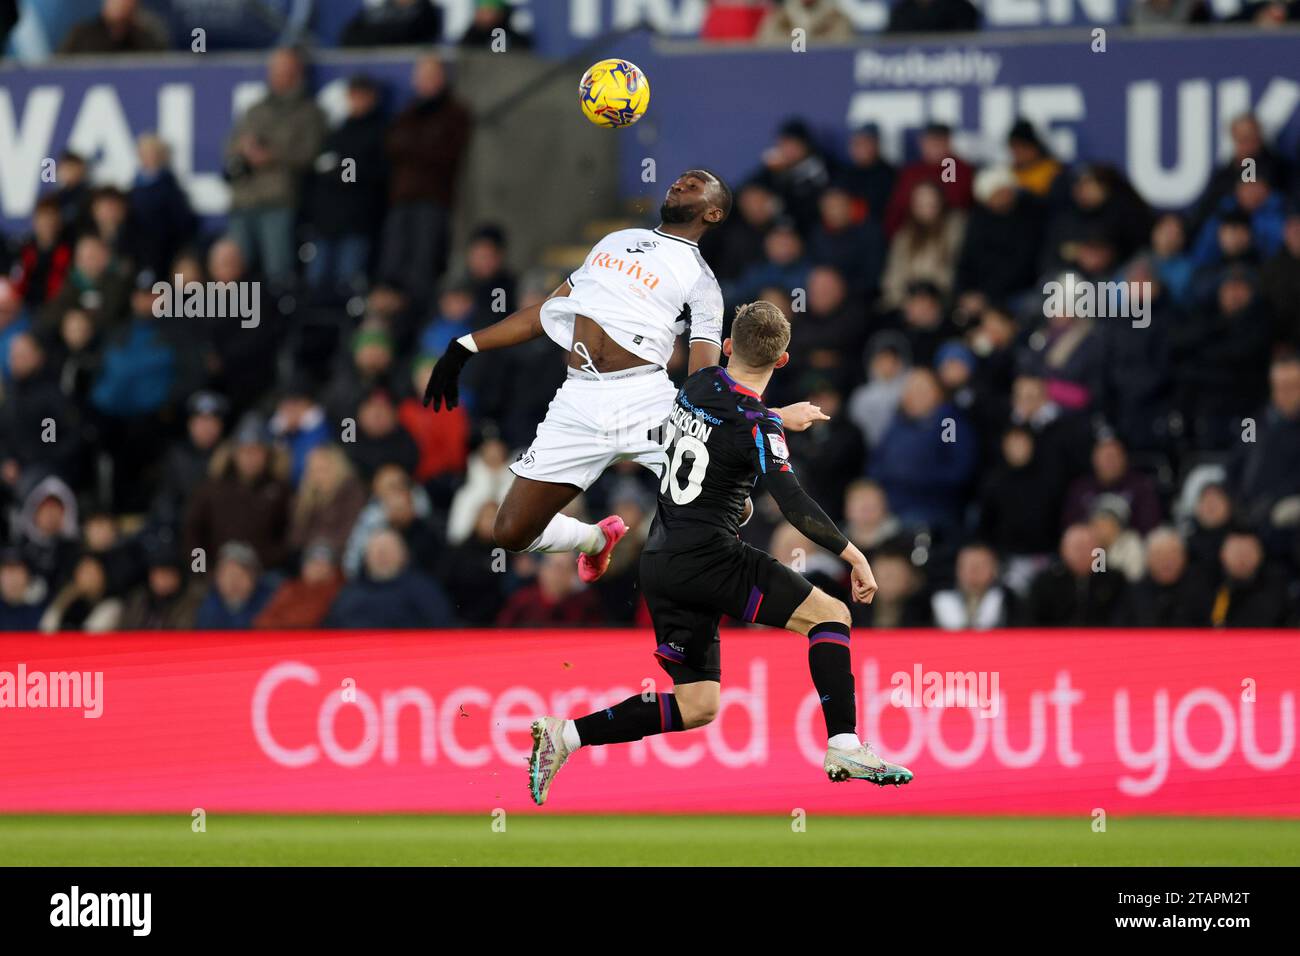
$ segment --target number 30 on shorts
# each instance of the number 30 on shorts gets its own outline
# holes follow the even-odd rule
[[[701,493],[703,480],[709,463],[708,447],[700,439],[687,435],[676,435],[676,426],[668,425],[666,430],[667,442],[664,456],[668,465],[661,480],[660,492],[670,494],[675,504],[682,505],[692,502]],[[691,466],[684,485],[678,485],[678,477],[688,453],[692,457]]]

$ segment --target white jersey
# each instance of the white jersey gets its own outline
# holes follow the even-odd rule
[[[697,243],[659,231],[636,228],[609,233],[592,248],[582,266],[569,276],[570,295],[546,300],[541,309],[542,326],[550,338],[567,350],[573,349],[574,316],[583,315],[598,323],[608,336],[629,352],[658,366],[667,366],[677,337],[689,326],[691,341],[707,341],[720,346],[723,323],[723,301],[720,286],[699,252]]]

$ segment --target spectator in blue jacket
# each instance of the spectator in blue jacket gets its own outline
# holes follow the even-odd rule
[[[268,426],[273,439],[287,448],[290,456],[290,479],[294,487],[298,487],[310,452],[331,439],[331,428],[324,407],[313,398],[319,389],[308,376],[300,375],[295,377],[281,393]]]
[[[242,630],[251,628],[253,620],[268,602],[275,590],[274,584],[263,575],[256,551],[246,543],[234,541],[226,543],[220,550],[215,570],[215,584],[197,613],[196,626],[204,630]]]
[[[176,351],[167,339],[160,319],[153,314],[153,305],[156,297],[152,290],[154,274],[147,270],[140,273],[131,299],[132,313],[129,324],[112,336],[104,351],[99,375],[91,391],[90,401],[101,414],[118,418],[134,418],[154,414],[168,401],[176,376]]]
[[[365,574],[345,587],[336,600],[325,620],[325,626],[332,628],[436,628],[452,626],[454,622],[451,606],[441,586],[435,580],[409,566],[408,552],[402,537],[394,531],[386,529],[373,534],[366,547]]]
[[[1282,196],[1273,190],[1265,179],[1238,182],[1232,194],[1223,198],[1201,228],[1191,252],[1192,261],[1196,267],[1201,268],[1219,264],[1222,259],[1219,237],[1219,228],[1225,216],[1232,212],[1245,216],[1249,221],[1254,248],[1261,258],[1271,257],[1281,248],[1285,217],[1285,206]]]
[[[966,493],[977,462],[978,442],[974,429],[954,406],[944,400],[943,390],[934,372],[926,368],[917,368],[909,372],[905,382],[898,412],[873,456],[869,475],[881,484],[896,515],[905,523],[954,528],[961,523]]]

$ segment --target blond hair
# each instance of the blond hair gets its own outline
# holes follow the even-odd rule
[[[791,325],[779,306],[765,300],[761,300],[737,307],[731,333],[733,355],[746,365],[756,369],[763,369],[774,365],[788,346],[791,336]]]

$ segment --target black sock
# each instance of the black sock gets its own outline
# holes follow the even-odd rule
[[[612,707],[575,719],[575,725],[583,745],[600,745],[635,741],[645,737],[684,729],[681,714],[674,695],[670,693],[648,694],[648,700],[639,695],[627,699]]]
[[[852,671],[849,643],[850,627],[845,624],[829,622],[815,625],[809,632],[809,666],[813,682],[819,695],[829,738],[844,733],[856,733],[855,683]]]

